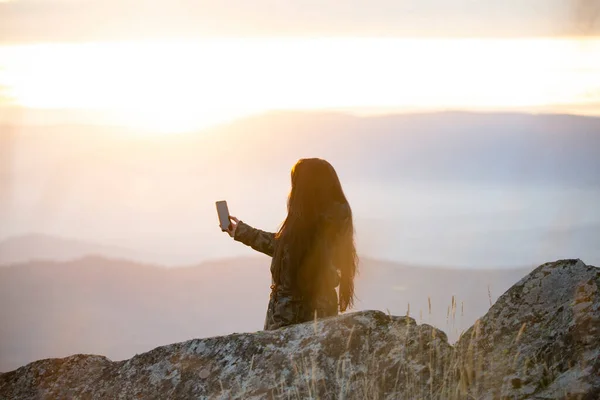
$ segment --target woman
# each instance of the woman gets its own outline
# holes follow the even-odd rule
[[[323,317],[332,316],[353,306],[354,297],[354,279],[357,269],[352,213],[334,168],[324,159],[300,159],[291,171],[291,190],[288,200],[288,214],[279,231],[274,234],[256,229],[231,216],[231,223],[227,232],[236,240],[272,257],[271,268],[272,281],[271,292],[264,329],[270,330]],[[339,296],[334,289],[339,286]]]

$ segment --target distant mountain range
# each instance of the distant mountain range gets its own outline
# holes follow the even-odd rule
[[[501,113],[442,112],[358,117],[338,113],[310,112],[277,112],[244,119],[210,130],[205,141],[218,152],[213,156],[217,159],[222,155],[232,154],[231,159],[241,163],[247,162],[249,156],[259,153],[265,162],[261,166],[287,165],[301,154],[312,154],[330,159],[351,177],[391,182],[435,180],[483,182],[596,184],[600,183],[600,159],[596,156],[600,145],[600,118],[568,115]],[[240,143],[240,147],[228,148],[224,143]],[[248,167],[256,166],[257,162],[249,162]]]
[[[113,259],[121,259],[139,262],[160,263],[160,255],[149,253],[144,253],[121,247],[104,245],[72,239],[43,234],[30,234],[16,237],[10,237],[0,242],[0,267],[12,264],[38,260],[61,261],[68,261],[92,255],[96,255]]]
[[[71,178],[89,173],[99,177],[110,176],[114,182],[95,181],[96,185],[118,184],[121,179],[144,172],[184,173],[206,178],[218,170],[221,179],[223,172],[239,177],[253,176],[258,172],[286,171],[299,157],[316,156],[328,158],[351,179],[376,179],[389,181],[419,180],[500,181],[538,183],[596,184],[600,182],[598,150],[600,146],[600,118],[569,115],[501,113],[442,112],[361,117],[339,113],[281,111],[244,118],[200,132],[185,134],[154,136],[137,135],[128,129],[74,125],[39,127],[6,127],[7,134],[0,136],[0,147],[6,160],[18,155],[19,163],[1,165],[7,172],[48,174],[61,181],[68,167]]]
[[[6,371],[44,357],[61,357],[76,353],[104,354],[116,361],[163,344],[187,339],[262,329],[270,282],[268,257],[233,258],[208,262],[192,267],[166,268],[96,256],[88,256],[70,261],[33,261],[0,268],[0,351],[0,371]],[[357,280],[357,310],[378,309],[398,315],[409,313],[417,319],[435,325],[446,331],[451,339],[456,339],[460,331],[486,312],[491,302],[532,269],[465,270],[419,267],[365,258],[360,263],[361,274]]]
[[[587,257],[595,263],[600,253],[579,243],[600,240],[597,227],[600,222],[600,118],[560,115],[448,112],[360,117],[339,113],[317,112],[272,112],[239,120],[197,133],[151,136],[113,127],[63,126],[30,127],[26,126],[0,127],[0,237],[11,237],[29,232],[40,232],[128,248],[144,255],[135,259],[169,265],[191,264],[206,259],[250,255],[246,250],[225,241],[216,229],[215,200],[227,199],[233,214],[266,230],[275,230],[284,217],[290,167],[301,157],[325,157],[335,166],[354,209],[363,254],[427,264],[482,265],[527,265],[541,258]],[[410,245],[393,257],[362,245],[367,241],[376,243],[392,242]],[[475,251],[492,248],[516,240],[523,251],[508,248],[491,258],[471,257]],[[443,248],[456,232],[465,249],[460,257]],[[419,259],[423,249],[437,248],[440,258],[433,260]],[[380,220],[385,218],[390,226],[402,226],[404,231],[381,229]],[[548,238],[564,238],[559,244],[548,243]],[[580,234],[582,227],[593,234]],[[121,258],[119,249],[110,252]],[[468,226],[470,232],[457,232]]]

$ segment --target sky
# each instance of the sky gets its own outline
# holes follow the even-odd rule
[[[382,36],[473,37],[577,36],[598,33],[598,27],[591,23],[598,11],[598,2],[594,0],[508,0],[501,1],[481,0],[354,0],[292,0],[283,2],[271,0],[222,0],[217,2],[206,0],[180,0],[176,1],[158,0],[4,0],[0,7],[0,38],[5,43],[110,40],[203,36],[231,36],[235,37],[256,36]]]
[[[368,113],[449,109],[537,111],[600,115],[600,29],[595,19],[600,9],[599,1],[567,0],[484,1],[480,0],[380,0],[368,1],[300,0],[281,2],[266,0],[249,1],[79,0],[0,0],[0,123],[44,124],[68,122],[123,125],[158,132],[192,131],[247,115],[277,109],[337,109]]]

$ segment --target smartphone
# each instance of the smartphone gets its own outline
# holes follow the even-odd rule
[[[230,224],[228,207],[226,201],[217,201],[216,204],[217,211],[221,229],[224,232],[228,230]]]

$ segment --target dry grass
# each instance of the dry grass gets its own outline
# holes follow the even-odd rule
[[[420,363],[424,359],[428,369],[428,377],[424,380],[410,366],[411,356],[407,351],[409,339],[415,339],[415,332],[409,331],[416,328],[420,336],[423,332],[417,326],[409,324],[410,320],[407,317],[405,326],[394,323],[390,330],[390,338],[405,337],[402,349],[405,362],[400,362],[394,374],[383,369],[375,353],[366,351],[367,358],[361,360],[359,365],[353,363],[349,354],[354,328],[351,331],[346,343],[346,351],[335,363],[334,379],[319,368],[318,354],[290,360],[293,377],[291,382],[282,378],[275,391],[270,393],[269,399],[366,399],[370,400],[389,399],[419,399],[452,400],[477,399],[487,377],[481,348],[476,345],[482,334],[481,322],[477,320],[470,331],[469,346],[461,351],[440,352],[435,330],[431,330],[431,338],[418,337],[421,350],[427,354],[420,353]],[[547,360],[520,359],[520,355],[517,351],[510,361],[515,370],[537,368],[541,369],[545,380],[548,385],[556,378],[556,372],[549,367]],[[447,314],[446,331],[460,332],[459,339],[464,335],[461,322],[465,307],[464,302],[460,301],[460,314],[458,310],[458,300],[453,295],[446,309]],[[514,336],[514,343],[519,343],[528,327],[524,322]],[[433,305],[428,296],[428,316],[431,321]],[[245,394],[240,392],[232,398],[245,398]],[[423,343],[429,342],[435,344],[423,349]],[[488,297],[492,305],[491,291],[488,285]],[[419,310],[420,325],[423,319],[423,311]],[[410,315],[411,309],[408,303],[406,314]],[[316,320],[313,331],[317,332]]]
[[[428,354],[424,355],[429,372],[428,379],[424,381],[411,369],[407,362],[399,363],[391,382],[384,380],[391,375],[389,371],[383,371],[376,353],[367,351],[367,359],[361,360],[360,365],[353,364],[349,353],[354,331],[353,327],[346,341],[346,351],[335,363],[334,381],[325,379],[324,371],[320,370],[317,356],[290,358],[290,365],[293,377],[291,381],[282,377],[269,398],[280,399],[365,399],[373,400],[386,399],[468,399],[468,389],[471,384],[469,379],[477,365],[457,366],[458,360],[454,355],[450,357],[442,357],[436,337],[436,330],[431,330],[431,338],[419,338],[420,348]],[[410,362],[411,356],[407,353],[408,341],[414,338],[414,333],[410,330],[418,328],[407,318],[402,322],[396,322],[390,328],[390,337],[405,337],[402,356]],[[453,296],[447,310],[447,330],[457,329],[457,299]],[[220,398],[246,398],[245,390],[234,392],[223,390]],[[428,302],[428,312],[430,321],[433,307],[430,296]],[[429,341],[437,344],[425,351],[423,344]],[[411,311],[410,304],[407,304],[406,316],[410,316]],[[313,325],[313,332],[318,333],[316,319]],[[423,311],[419,310],[420,324],[423,319]],[[461,302],[461,315],[464,315],[464,304]]]

